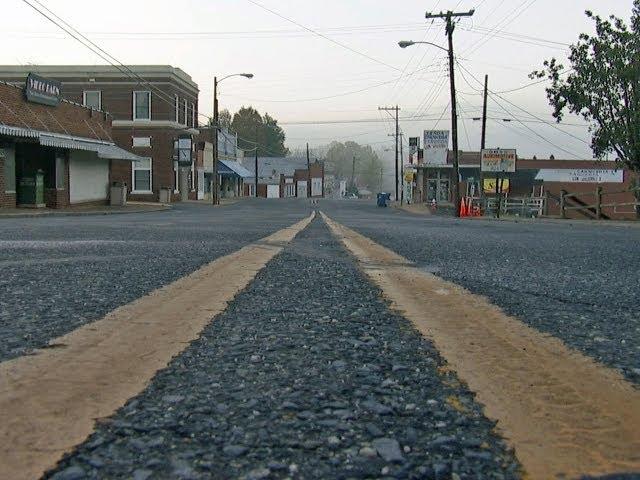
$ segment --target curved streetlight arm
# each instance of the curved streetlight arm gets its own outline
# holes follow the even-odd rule
[[[228,75],[216,81],[219,83],[224,80],[231,77],[238,76],[242,76],[249,79],[253,78],[254,75],[250,73],[238,73],[234,74]]]
[[[402,48],[406,48],[413,45],[418,44],[425,44],[433,46],[438,48],[448,53],[448,49],[434,43],[429,42],[425,41],[401,41],[397,44]]]

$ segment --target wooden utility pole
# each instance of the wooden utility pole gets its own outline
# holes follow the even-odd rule
[[[254,184],[255,190],[254,192],[255,198],[258,198],[258,152],[258,148],[256,145],[255,150],[255,186]]]
[[[403,133],[401,132],[399,133],[400,141],[400,175],[401,181],[400,179],[401,188],[400,199],[401,207],[404,203],[404,187],[405,183],[404,178],[404,168],[403,145]]]
[[[212,199],[214,205],[219,205],[219,193],[218,170],[218,138],[219,126],[217,90],[217,83],[218,85],[217,77],[214,77],[214,94],[213,117],[213,124],[212,128],[213,134],[213,180]]]
[[[457,13],[450,11],[434,14],[427,12],[425,16],[426,19],[442,18],[446,20],[446,34],[448,38],[449,73],[450,79],[451,101],[452,125],[452,137],[454,160],[454,174],[453,183],[454,187],[453,200],[455,216],[460,216],[460,199],[459,182],[460,178],[457,123],[457,111],[454,66],[453,34],[455,27],[453,19],[460,17],[471,17],[474,13],[473,9],[468,12]]]
[[[379,107],[378,110],[381,111],[395,111],[395,136],[395,156],[395,200],[397,201],[399,197],[399,151],[398,147],[399,129],[399,111],[400,109],[397,104],[395,107]]]
[[[306,147],[307,171],[307,198],[311,198],[311,183],[310,162],[309,149],[309,145],[307,142]]]
[[[486,147],[486,134],[487,112],[488,86],[488,75],[485,75],[484,91],[483,98],[482,130],[481,137],[481,153]],[[482,170],[482,164],[480,164],[479,183],[479,195],[481,199],[484,198],[484,176]]]

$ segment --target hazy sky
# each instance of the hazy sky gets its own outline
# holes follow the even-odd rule
[[[460,149],[479,149],[481,123],[470,119],[481,115],[480,85],[473,79],[489,75],[490,90],[501,92],[532,83],[526,75],[551,56],[565,58],[567,47],[583,31],[592,32],[592,23],[583,15],[586,8],[605,15],[612,13],[629,19],[633,0],[322,0],[254,0],[261,5],[310,28],[343,45],[337,45],[263,9],[248,0],[112,0],[108,2],[87,0],[41,0],[41,2],[125,64],[171,64],[188,72],[201,87],[200,111],[211,115],[213,77],[239,72],[255,73],[254,79],[232,78],[220,84],[220,106],[234,111],[243,105],[252,105],[275,116],[285,129],[289,147],[324,144],[333,139],[351,139],[377,148],[392,147],[393,139],[387,136],[393,129],[387,114],[378,111],[377,106],[397,104],[401,107],[401,127],[407,136],[419,136],[424,128],[450,128],[449,95],[446,52],[423,44],[402,50],[396,45],[399,40],[424,40],[446,46],[443,21],[425,21],[425,12],[452,9],[463,12],[476,7],[476,14],[459,22],[454,38],[459,63],[456,74],[460,113]],[[537,121],[529,113],[545,121],[552,120],[542,84],[500,95],[517,106],[490,98],[487,146],[516,147],[520,156],[590,157],[587,130],[577,118],[568,117],[562,128],[584,142]],[[103,60],[63,33],[20,0],[3,0],[3,22],[0,64],[105,64]],[[524,126],[516,121],[505,123],[501,118],[527,119]],[[541,135],[556,146],[548,144],[536,135]]]

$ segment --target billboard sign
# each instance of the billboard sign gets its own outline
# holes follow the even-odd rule
[[[414,165],[418,164],[418,154],[420,138],[418,137],[409,137],[409,163]]]
[[[481,169],[483,172],[506,173],[512,173],[516,171],[516,149],[483,149],[481,155]]]
[[[423,145],[424,153],[423,155],[425,164],[430,165],[446,165],[449,140],[449,130],[424,130],[424,141]]]
[[[623,170],[603,169],[540,169],[536,176],[536,180],[542,180],[548,182],[579,183],[623,183],[624,179]]]

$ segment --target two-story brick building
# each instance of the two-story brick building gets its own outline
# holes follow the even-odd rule
[[[174,141],[179,135],[187,133],[195,137],[198,133],[198,86],[183,70],[169,66],[130,66],[118,68],[111,66],[0,66],[0,80],[19,85],[23,84],[28,74],[32,72],[60,82],[64,99],[98,110],[109,112],[112,117],[113,139],[121,148],[132,151],[143,159],[132,163],[112,164],[111,180],[126,182],[131,200],[158,201],[160,187],[175,192],[174,199],[178,199],[178,166],[174,159]],[[197,176],[194,164],[189,182],[191,198],[196,198]]]

